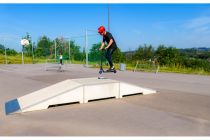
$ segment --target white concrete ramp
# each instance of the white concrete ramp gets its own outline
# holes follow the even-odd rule
[[[18,98],[10,101],[6,102],[5,107],[5,111],[7,115],[13,113],[17,113],[31,111],[46,109],[50,106],[60,104],[70,103],[77,102],[82,103],[86,103],[91,100],[98,99],[108,98],[110,97],[121,98],[125,95],[129,95],[138,93],[147,94],[156,93],[156,91],[154,90],[143,88],[138,86],[115,80],[107,79],[98,79],[98,76],[93,78],[92,78],[69,79],[55,84],[39,90]]]

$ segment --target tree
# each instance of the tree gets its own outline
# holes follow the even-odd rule
[[[26,36],[23,37],[23,39],[27,39],[29,41],[29,45],[27,45],[23,47],[23,51],[26,56],[32,56],[32,41],[30,36],[29,33],[26,33]]]
[[[80,46],[75,44],[74,40],[73,42],[72,40],[70,43],[70,51],[71,49],[70,54],[71,60],[80,60],[80,61],[84,59],[84,57],[82,53],[80,51]],[[83,52],[84,54],[84,49]]]
[[[37,47],[35,51],[36,56],[50,56],[48,55],[52,54],[52,49],[53,43],[47,36],[43,36],[38,39]]]
[[[95,62],[100,60],[101,56],[101,51],[99,51],[99,49],[101,45],[101,43],[96,43],[98,44],[93,44],[91,49],[90,50],[89,55],[89,59],[90,61],[94,61]]]
[[[116,63],[124,62],[125,60],[125,55],[121,52],[120,48],[117,48],[114,52],[112,58],[113,62]]]
[[[154,55],[154,50],[152,46],[153,45],[148,45],[144,44],[144,46],[139,46],[139,47],[136,51],[134,55],[134,59],[137,60],[149,60],[153,59]]]
[[[6,51],[7,55],[13,55],[13,56],[18,54],[18,52],[13,49],[11,49],[7,48]]]
[[[0,44],[0,54],[4,54],[5,49],[4,45]]]
[[[160,65],[171,65],[178,64],[180,60],[180,52],[174,47],[166,47],[163,45],[159,45],[159,46],[155,54],[156,54],[157,60],[158,61]]]

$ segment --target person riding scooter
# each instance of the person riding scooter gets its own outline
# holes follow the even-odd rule
[[[98,29],[98,33],[103,37],[103,41],[102,42],[99,50],[102,50],[103,48],[106,50],[107,50],[105,56],[110,66],[109,70],[107,71],[114,71],[115,69],[115,68],[112,61],[112,56],[113,52],[117,49],[117,46],[115,41],[111,33],[106,31],[105,27],[104,26],[100,26]],[[105,44],[106,41],[107,45],[105,48],[104,48]]]

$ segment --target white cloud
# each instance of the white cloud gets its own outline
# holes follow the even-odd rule
[[[193,19],[189,20],[187,24],[186,25],[187,28],[195,28],[205,26],[210,24],[210,17],[206,17],[208,16],[204,17],[200,17]]]
[[[210,31],[209,28],[210,27],[204,26],[203,27],[199,27],[193,30],[196,32],[203,33],[205,32],[206,33]]]
[[[187,21],[183,24],[183,28],[187,29],[188,30],[194,31],[194,32],[203,34],[204,33],[210,33],[210,17],[208,16],[204,16],[206,17],[198,17]]]
[[[187,20],[182,20],[166,21],[162,21],[153,23],[153,29],[159,33],[159,37],[158,35],[156,39],[152,38],[153,43],[154,42],[159,42],[157,43],[163,42],[163,44],[170,44],[176,47],[197,47],[204,46],[209,47],[210,45],[210,16],[202,16],[198,17],[197,17]]]
[[[133,33],[137,35],[141,35],[140,36],[142,35],[141,31],[140,31],[137,29],[133,29],[131,30],[132,32]]]

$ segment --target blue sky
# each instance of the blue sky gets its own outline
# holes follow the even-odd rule
[[[110,29],[116,41],[118,46],[122,51],[133,50],[144,44],[152,44],[156,49],[159,44],[171,45],[178,48],[201,47],[210,47],[210,4],[110,4]],[[86,28],[97,30],[98,26],[103,25],[107,28],[107,4],[0,4],[0,43],[2,43],[3,37],[7,37],[5,43],[9,48],[13,48],[19,51],[21,50],[20,42],[19,38],[23,36],[28,32],[32,37],[32,39],[36,42],[39,37],[46,34],[49,38],[53,39],[60,36],[69,37],[77,35],[84,35]],[[88,43],[97,42],[102,39],[98,36],[90,38]],[[79,39],[73,39],[79,44],[84,46],[84,38]]]

